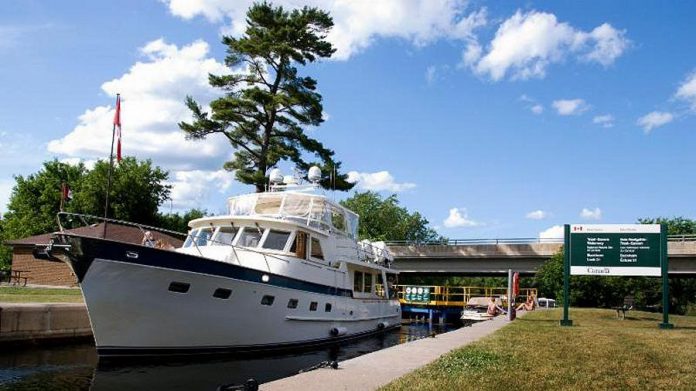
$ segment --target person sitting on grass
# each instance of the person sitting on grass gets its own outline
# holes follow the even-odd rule
[[[533,296],[529,295],[531,296],[528,296],[526,301],[525,303],[521,303],[516,309],[518,311],[523,309],[526,311],[531,311],[535,309],[535,302]]]
[[[493,297],[491,297],[487,309],[487,314],[492,316],[496,316],[498,313],[498,308]]]

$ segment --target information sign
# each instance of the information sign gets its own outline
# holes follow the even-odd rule
[[[660,225],[656,224],[575,224],[570,226],[569,244],[570,250],[570,275],[661,276],[662,272],[661,263],[662,245]]]
[[[430,289],[427,287],[407,287],[405,291],[405,300],[413,302],[430,302]]]

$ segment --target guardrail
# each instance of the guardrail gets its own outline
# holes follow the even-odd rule
[[[423,242],[403,240],[397,241],[385,241],[386,246],[406,246],[410,245],[421,246],[450,245],[487,245],[510,244],[529,244],[552,243],[558,243],[563,244],[564,238],[495,238],[485,239],[451,239],[439,241],[429,241]],[[685,234],[683,235],[668,235],[668,241],[673,242],[689,242],[696,241],[696,234]]]
[[[525,244],[548,243],[563,243],[563,238],[493,238],[491,239],[451,239],[440,241],[429,241],[425,242],[409,241],[405,240],[401,241],[386,241],[386,246],[411,245],[427,246],[432,245],[486,245],[495,244],[493,245],[502,244]]]

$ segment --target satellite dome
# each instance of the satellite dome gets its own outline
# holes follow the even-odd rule
[[[322,176],[321,170],[317,166],[313,166],[309,168],[308,175],[308,180],[313,183],[317,183],[321,180]]]
[[[272,184],[279,184],[283,182],[283,178],[284,178],[279,168],[275,168],[271,170],[269,175],[269,179]]]

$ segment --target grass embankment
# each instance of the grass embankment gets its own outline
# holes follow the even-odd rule
[[[556,390],[645,389],[696,390],[696,317],[670,316],[670,321],[676,328],[672,330],[662,330],[657,327],[662,317],[658,314],[630,311],[625,320],[617,320],[615,311],[595,309],[571,309],[570,315],[574,322],[573,327],[560,327],[558,321],[561,317],[561,310],[535,311],[519,319],[490,336],[446,355],[436,361],[385,386],[381,390],[507,390],[512,391],[550,389]]]
[[[83,302],[81,291],[76,288],[66,289],[68,288],[38,288],[22,287],[2,286],[0,289],[0,303],[70,303],[74,302],[78,303]]]

